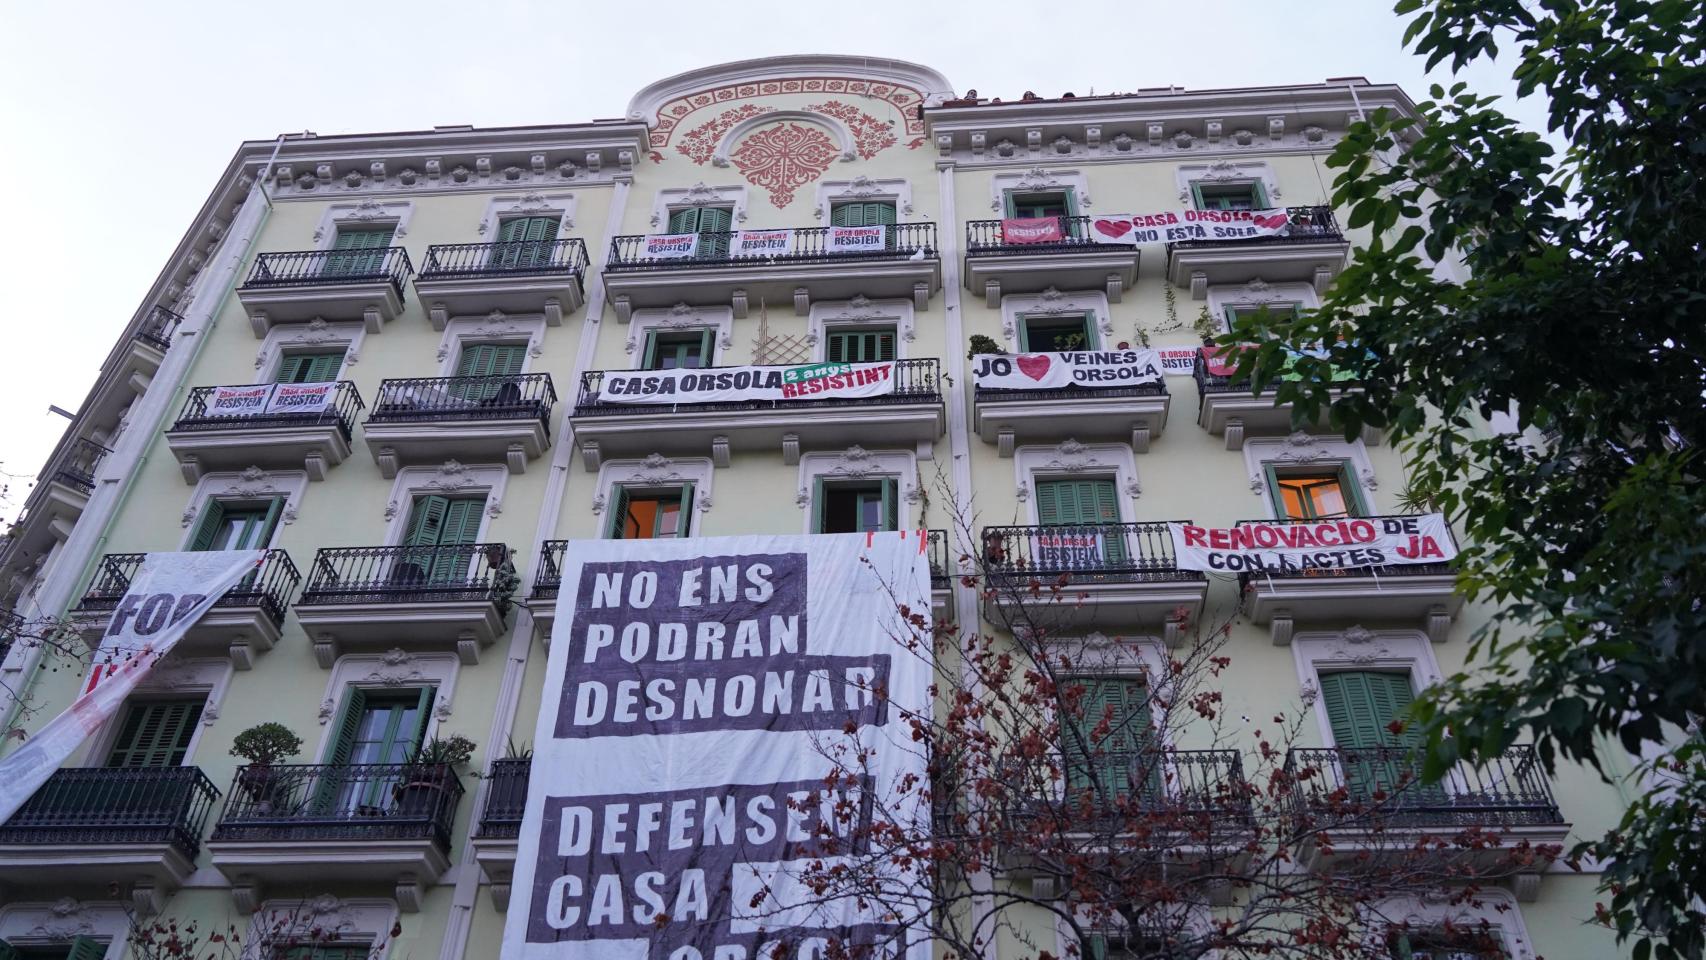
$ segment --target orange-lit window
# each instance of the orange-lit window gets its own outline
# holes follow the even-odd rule
[[[1362,514],[1357,493],[1343,470],[1329,472],[1297,473],[1275,475],[1270,472],[1270,487],[1274,492],[1276,508],[1281,516],[1288,519],[1316,519],[1348,517]]]
[[[687,537],[687,520],[692,499],[692,484],[686,484],[681,487],[662,490],[629,490],[618,486],[614,499],[614,507],[609,536],[614,539],[642,539]]]

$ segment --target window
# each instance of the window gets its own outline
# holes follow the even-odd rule
[[[891,201],[850,201],[833,203],[831,209],[831,224],[835,226],[862,226],[893,225],[897,222],[895,204]]]
[[[459,549],[477,543],[485,497],[449,497],[434,495],[421,495],[414,498],[402,545],[416,549],[405,551],[392,575],[394,580],[407,583],[442,583],[463,578],[473,557],[471,550]]]
[[[1442,787],[1413,783],[1417,770],[1403,755],[1419,741],[1414,726],[1395,734],[1389,726],[1406,712],[1414,698],[1409,674],[1369,671],[1340,671],[1320,674],[1320,695],[1340,756],[1344,782],[1353,797],[1367,797],[1378,791],[1390,793],[1402,788],[1407,803],[1426,802],[1428,797],[1443,797]]]
[[[1026,353],[1065,352],[1089,350],[1095,347],[1094,327],[1091,314],[1072,314],[1061,316],[1028,316],[1021,319],[1021,351]]]
[[[341,941],[337,943],[321,944],[302,944],[276,947],[275,960],[367,960],[373,951],[371,943],[346,943]]]
[[[394,226],[377,229],[349,229],[339,228],[334,242],[333,253],[327,257],[324,273],[331,276],[361,276],[381,273],[384,266],[386,251],[390,244],[394,233]]]
[[[1260,182],[1254,181],[1227,183],[1207,183],[1196,181],[1191,187],[1197,209],[1210,210],[1239,210],[1266,209],[1268,205],[1265,192]]]
[[[825,357],[827,362],[868,362],[891,361],[895,359],[896,329],[892,326],[882,327],[863,327],[848,329],[831,329],[827,331]]]
[[[505,381],[497,378],[520,376],[525,359],[527,348],[525,344],[487,344],[466,344],[462,347],[455,376],[493,378],[483,381],[454,383],[450,385],[449,393],[456,398],[471,403],[479,403],[489,406],[522,404],[522,385],[516,380]]]
[[[1502,945],[1500,936],[1493,932],[1448,932],[1442,931],[1396,932],[1390,939],[1390,956],[1395,960],[1505,960],[1507,954]]]
[[[276,497],[263,501],[232,502],[209,499],[202,511],[202,517],[188,548],[192,551],[210,551],[264,549],[270,544],[285,498]]]
[[[79,936],[66,943],[38,946],[14,946],[0,940],[0,960],[100,960],[106,955],[107,945],[88,937]]]
[[[674,488],[658,489],[631,489],[622,485],[617,485],[608,537],[612,539],[655,539],[684,537],[688,535],[689,514],[693,499],[693,484],[689,483]]]
[[[643,360],[643,369],[659,370],[708,367],[713,356],[714,331],[709,329],[669,331],[653,330],[647,333],[646,348]]]
[[[1035,483],[1038,523],[1043,526],[1068,528],[1120,523],[1115,479],[1105,477],[1085,479],[1040,479]],[[1126,553],[1124,536],[1117,531],[1089,530],[1075,534],[1056,530],[1046,538],[1039,538],[1032,561],[1040,569],[1094,569],[1104,566],[1118,566],[1124,563]]]
[[[1009,217],[1022,218],[1063,217],[1073,215],[1073,199],[1067,192],[1023,193],[1009,191],[1006,195],[1006,212]]]
[[[298,384],[305,383],[320,383],[335,380],[343,364],[346,352],[339,350],[328,352],[289,354],[282,356],[275,380],[280,383]]]
[[[1296,471],[1266,463],[1269,489],[1273,491],[1275,513],[1281,518],[1303,520],[1341,518],[1366,514],[1357,483],[1351,478],[1349,462],[1342,462],[1336,469]]]
[[[668,233],[673,234],[697,233],[702,235],[699,241],[697,255],[701,257],[726,255],[728,248],[728,232],[732,229],[733,217],[733,208],[707,207],[688,208],[671,212],[668,223]]]
[[[528,269],[550,264],[553,245],[560,226],[560,218],[553,216],[507,218],[500,223],[497,246],[493,248],[488,265],[496,269]]]
[[[331,766],[403,764],[420,748],[430,716],[435,690],[432,686],[381,691],[350,687],[324,761]],[[337,809],[348,811],[362,809],[382,812],[390,807],[395,777],[360,774],[349,776],[322,776],[320,803],[336,803]]]
[[[202,714],[204,703],[203,699],[135,702],[129,706],[117,738],[107,757],[106,767],[169,767],[182,765]]]
[[[814,533],[849,533],[898,530],[898,480],[890,478],[867,482],[828,481],[820,477],[814,480],[813,502],[815,507]]]
[[[1062,731],[1062,751],[1068,790],[1078,792],[1091,789],[1110,798],[1125,795],[1136,788],[1149,795],[1158,787],[1159,769],[1151,769],[1141,787],[1133,779],[1150,766],[1139,756],[1151,737],[1147,684],[1142,676],[1099,676],[1067,680],[1068,686],[1083,685],[1079,715],[1071,719],[1074,728]],[[1106,737],[1094,741],[1091,733],[1099,728],[1105,716],[1110,724]]]

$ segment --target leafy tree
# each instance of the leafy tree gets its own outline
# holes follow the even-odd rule
[[[1396,12],[1415,15],[1404,40],[1418,54],[1455,72],[1508,51],[1519,96],[1536,95],[1548,104],[1548,137],[1523,128],[1460,82],[1419,106],[1420,120],[1381,111],[1355,127],[1333,153],[1336,205],[1374,235],[1313,313],[1244,317],[1225,341],[1262,344],[1240,359],[1258,389],[1291,372],[1276,388],[1303,421],[1324,415],[1349,438],[1364,424],[1386,427],[1406,452],[1412,476],[1406,500],[1448,513],[1471,541],[1461,558],[1464,591],[1500,607],[1472,642],[1472,671],[1450,677],[1417,707],[1428,736],[1425,775],[1438,777],[1459,759],[1490,758],[1526,732],[1549,766],[1561,757],[1598,765],[1619,748],[1646,758],[1637,772],[1646,786],[1616,831],[1579,849],[1607,861],[1600,915],[1640,957],[1702,957],[1706,933],[1706,751],[1697,728],[1706,708],[1706,399],[1706,6],[1695,0],[1400,0]],[[1353,375],[1363,389],[1332,396],[1332,370]],[[1321,344],[1324,352],[1293,360],[1284,352]]]

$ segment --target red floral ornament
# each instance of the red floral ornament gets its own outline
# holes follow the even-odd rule
[[[751,184],[769,190],[771,202],[780,209],[791,203],[797,189],[816,180],[835,160],[840,152],[829,137],[819,129],[797,123],[786,123],[755,132],[744,139],[729,158]]]

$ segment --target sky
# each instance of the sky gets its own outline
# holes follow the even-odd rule
[[[0,274],[10,349],[0,354],[0,472],[0,517],[11,517],[68,422],[47,407],[78,408],[107,354],[240,143],[307,129],[324,134],[572,122],[621,117],[632,93],[653,80],[707,64],[791,53],[865,54],[917,62],[942,72],[958,90],[1011,99],[1030,89],[1043,97],[1175,85],[1191,89],[1312,82],[1351,75],[1401,85],[1419,101],[1431,82],[1452,82],[1442,68],[1430,75],[1400,46],[1404,21],[1391,13],[1391,0],[1224,0],[1018,3],[1011,0],[867,0],[844,4],[756,0],[719,4],[665,0],[619,3],[415,0],[411,3],[116,2],[24,3],[6,3],[0,42],[0,119],[13,186],[0,193]],[[1488,67],[1461,77],[1483,94],[1512,94],[1508,71]],[[1535,103],[1505,108],[1538,129],[1543,119]]]

